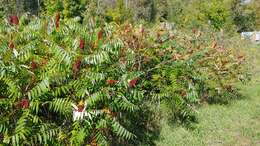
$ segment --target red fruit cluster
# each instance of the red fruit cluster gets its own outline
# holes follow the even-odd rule
[[[13,15],[9,17],[9,23],[12,25],[19,25],[19,20],[18,16],[14,15]]]
[[[105,82],[109,85],[114,85],[119,81],[116,80],[110,79]]]
[[[73,70],[75,73],[79,71],[80,69],[81,64],[81,60],[79,59],[77,59],[73,66]]]
[[[12,42],[10,42],[8,46],[11,50],[12,49],[14,48],[14,43]]]
[[[101,29],[98,33],[98,39],[101,39],[103,36],[103,31]]]
[[[134,79],[132,79],[129,83],[129,87],[131,88],[136,86],[138,79],[136,78]]]
[[[80,46],[79,44],[80,49],[82,49],[83,50],[85,46],[85,43],[83,39],[80,39]]]
[[[59,28],[60,24],[60,13],[59,11],[56,15],[55,20],[55,24],[56,28]]]
[[[33,59],[31,62],[31,69],[33,70],[37,68],[37,65],[35,61]]]
[[[24,109],[30,108],[29,107],[29,102],[30,104],[29,99],[25,98],[23,98],[20,103],[20,106]]]
[[[84,108],[84,105],[78,105],[77,108],[78,106],[78,110],[76,111],[81,112],[82,112]]]

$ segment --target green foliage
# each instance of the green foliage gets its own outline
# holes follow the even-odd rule
[[[259,22],[256,21],[258,20],[260,15],[259,14],[257,10],[259,6],[259,2],[255,1],[254,1],[249,4],[241,4],[240,1],[236,0],[234,0],[232,4],[233,17],[235,25],[237,26],[239,32],[246,31],[252,31],[259,27]]]
[[[45,9],[41,12],[44,14],[47,13],[47,15],[53,15],[59,12],[63,13],[63,17],[66,18],[73,18],[79,16],[80,18],[82,14],[85,10],[85,5],[87,4],[87,0],[72,0],[74,1],[68,0],[63,0],[65,1],[59,0],[55,1],[51,0],[45,0],[47,1],[43,1],[43,5],[44,5],[43,9]]]
[[[21,0],[17,1],[13,0],[0,0],[1,5],[0,8],[0,18],[3,18],[4,16],[8,16],[16,14],[17,15],[21,15],[25,13],[25,12],[29,12],[30,14],[37,15],[40,9],[40,1],[36,0],[29,0],[31,1],[25,0]]]
[[[136,0],[131,3],[130,2],[130,7],[133,12],[134,16],[134,18],[136,21],[140,20],[144,20],[148,22],[152,22],[155,21],[157,11],[156,8],[156,4],[154,0]]]
[[[171,12],[172,14],[171,10],[172,6],[171,8],[171,3],[167,0],[156,0],[156,16],[159,21],[163,21],[170,20],[170,16],[172,15]]]
[[[63,13],[63,18],[73,18],[78,16],[84,19],[89,19],[90,17],[95,17],[95,19],[100,19],[109,22],[114,21],[118,23],[122,23],[127,21],[141,23],[148,23],[158,21],[162,22],[167,21],[172,21],[180,28],[202,28],[206,26],[210,26],[216,30],[224,30],[231,33],[237,30],[238,32],[245,31],[251,31],[259,28],[259,20],[260,15],[258,10],[259,8],[259,0],[252,0],[250,3],[244,4],[239,0],[215,0],[211,1],[203,0],[144,0],[107,0],[103,1],[89,0],[76,0],[72,1],[68,0],[49,0],[39,1],[35,0],[29,1],[22,0],[18,1],[11,0],[1,0],[0,2],[4,4],[0,8],[0,17],[7,16],[13,14],[17,14],[19,15],[25,12],[29,12],[36,15],[53,15],[59,12]],[[41,11],[41,13],[37,12]]]
[[[9,13],[13,13],[14,5],[14,1],[9,2],[5,0],[0,0],[1,5],[0,6],[0,19],[3,19],[5,15]]]
[[[173,0],[175,1],[168,2],[169,8],[171,8],[169,12],[169,20],[170,20],[174,21],[177,25],[178,26],[182,28],[202,28],[206,26],[209,26],[213,28],[218,31],[222,29],[225,30],[232,32],[233,29],[230,30],[230,28],[233,28],[233,21],[231,15],[232,15],[231,8],[231,0],[215,0],[208,2],[210,1],[204,0],[196,0],[192,1],[186,0]]]
[[[222,37],[217,34],[203,33],[197,30],[190,32],[173,31],[171,24],[166,23],[160,26],[149,29],[142,26],[138,27],[131,24],[123,24],[119,25],[114,23],[108,24],[93,17],[80,23],[73,19],[68,19],[61,21],[58,27],[51,17],[29,19],[25,15],[18,26],[11,25],[6,21],[1,21],[0,30],[0,92],[0,116],[4,118],[0,120],[0,138],[2,144],[19,145],[111,145],[136,145],[145,144],[152,145],[159,131],[160,112],[161,104],[166,105],[171,110],[173,118],[179,121],[194,121],[194,110],[197,105],[205,101],[219,101],[231,97],[236,97],[238,93],[233,84],[240,80],[245,80],[246,76],[244,64],[246,64],[245,57],[241,52],[235,52],[232,47],[223,43]]]
[[[51,0],[45,0],[44,2],[43,0],[44,6],[44,11],[42,11],[47,13],[47,15],[53,15],[57,12],[60,12],[64,10],[64,7],[62,1],[60,0],[55,1]]]
[[[224,34],[218,33],[203,33],[194,29],[193,33],[178,31],[174,32],[171,29],[170,24],[165,23],[157,28],[153,28],[152,31],[148,30],[141,26],[141,28],[134,28],[130,25],[127,24],[122,26],[120,34],[121,34],[128,46],[143,55],[143,62],[145,65],[143,69],[147,74],[147,78],[146,87],[149,92],[150,96],[154,105],[166,104],[172,111],[173,118],[181,121],[185,120],[192,121],[194,120],[193,112],[197,104],[205,101],[213,103],[228,103],[231,99],[240,97],[236,88],[234,88],[234,84],[239,81],[247,80],[247,72],[245,56],[242,52],[234,50],[231,43],[224,43],[222,39]],[[206,32],[209,30],[205,30],[202,32]]]
[[[107,11],[106,15],[108,15],[108,17],[113,17],[111,18],[113,22],[114,21],[118,23],[122,23],[126,21],[127,20],[131,20],[132,16],[133,18],[131,10],[125,6],[124,1],[122,0],[117,0],[116,3],[116,7],[114,8],[109,8]]]
[[[223,1],[215,0],[207,4],[206,2],[204,7],[205,9],[204,14],[207,20],[209,20],[211,25],[216,29],[219,30],[224,27],[224,26],[227,22],[228,21],[229,13],[228,9],[222,4],[224,3]]]
[[[85,6],[85,1],[83,0],[72,0],[74,1],[68,0],[64,0],[63,2],[64,8],[63,13],[65,18],[72,18],[77,16],[81,16],[81,13],[84,12],[85,9],[84,4]]]
[[[129,81],[135,78],[139,78],[141,71],[134,69],[130,69],[135,60],[131,60],[123,69],[118,61],[120,58],[120,52],[124,49],[122,41],[114,36],[110,27],[106,27],[102,28],[102,37],[98,35],[100,31],[99,27],[88,30],[87,25],[82,25],[70,20],[63,23],[59,28],[53,27],[53,22],[43,18],[41,19],[34,19],[27,24],[15,27],[3,22],[1,26],[1,90],[2,90],[0,102],[1,117],[5,117],[1,120],[1,138],[3,135],[3,143],[15,145],[23,145],[42,144],[46,145],[57,144],[67,144],[76,145],[87,144],[95,141],[100,144],[112,142],[110,136],[115,135],[120,138],[128,140],[134,139],[135,135],[127,130],[131,122],[125,126],[121,125],[125,119],[121,119],[120,115],[135,112],[143,97],[143,92],[137,84],[130,87]],[[83,120],[73,122],[72,117],[73,109],[71,105],[73,103],[77,105],[82,99],[86,108]],[[119,81],[115,85],[110,85],[106,83],[108,79],[115,79]],[[80,39],[84,39],[84,48],[80,48]],[[8,45],[11,40],[14,44],[14,48],[9,48]],[[130,55],[135,56],[130,50],[126,50]],[[141,77],[138,82],[142,82]]]

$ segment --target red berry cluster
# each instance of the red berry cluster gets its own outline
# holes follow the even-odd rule
[[[103,38],[103,31],[101,29],[98,33],[98,38],[99,40]]]
[[[81,60],[79,59],[77,59],[73,66],[73,70],[76,74],[80,69],[81,63]]]
[[[56,15],[55,20],[55,24],[56,28],[59,28],[60,24],[60,13],[59,11]]]
[[[131,80],[130,79],[129,86],[130,88],[135,87],[138,81],[138,78],[136,78]]]
[[[29,103],[30,105],[29,99],[25,98],[23,98],[20,102],[20,106],[24,109],[28,109],[29,107]]]
[[[37,65],[35,61],[33,59],[31,62],[31,69],[34,70],[37,68]]]
[[[14,48],[14,43],[12,42],[10,42],[8,46],[11,50],[12,49]]]
[[[80,39],[80,45],[79,46],[81,50],[82,48],[82,51],[85,47],[85,43],[83,39]]]
[[[116,80],[110,79],[105,82],[109,85],[114,85],[119,81]]]
[[[9,23],[12,25],[19,25],[19,20],[18,16],[14,15],[13,15],[9,17]]]
[[[84,108],[84,105],[78,105],[77,108],[78,106],[78,110],[76,111],[81,112],[82,112]]]

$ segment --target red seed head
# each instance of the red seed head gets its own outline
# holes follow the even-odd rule
[[[103,36],[103,31],[101,29],[98,33],[98,39],[101,39]]]
[[[85,43],[83,39],[80,39],[80,46],[79,44],[80,49],[82,49],[83,50],[85,46]]]
[[[11,25],[19,25],[19,20],[18,16],[14,15],[12,15],[11,17],[10,15],[9,22]]]
[[[81,64],[81,60],[78,59],[76,62],[76,65],[77,69],[80,69]]]
[[[78,107],[78,112],[82,112],[84,108],[84,105],[80,105],[76,106]]]
[[[60,19],[60,12],[57,12],[56,15],[56,17],[55,17],[57,21]]]
[[[14,43],[12,42],[10,42],[8,46],[11,50],[12,49],[14,48]]]
[[[30,105],[29,99],[25,98],[23,98],[20,102],[20,106],[24,109],[30,108],[29,107],[29,103]]]
[[[113,85],[117,83],[119,81],[111,79],[110,79],[105,82],[109,85]]]
[[[60,22],[60,12],[59,12],[56,14],[55,21],[56,28],[59,28]]]
[[[37,65],[35,61],[33,59],[31,62],[31,69],[33,69],[33,70],[37,68]]]
[[[84,102],[82,101],[80,101],[78,105],[77,104],[78,110],[76,111],[81,112],[83,111],[85,106],[84,107]]]
[[[73,70],[74,72],[78,72],[80,69],[81,64],[81,60],[79,59],[77,59],[73,66]]]
[[[136,78],[134,79],[132,79],[129,83],[129,87],[135,87],[137,83],[138,79]]]

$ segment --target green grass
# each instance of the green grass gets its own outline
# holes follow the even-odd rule
[[[159,146],[260,146],[260,73],[255,72],[253,77],[253,81],[248,85],[242,86],[242,92],[246,98],[232,101],[229,105],[205,105],[199,108],[197,112],[198,122],[193,124],[192,128],[188,128],[184,126],[177,125],[168,121],[167,119],[162,120],[162,128],[160,136],[156,143]],[[256,59],[253,64],[254,64],[254,69],[259,68],[260,63],[260,57],[256,57]]]

